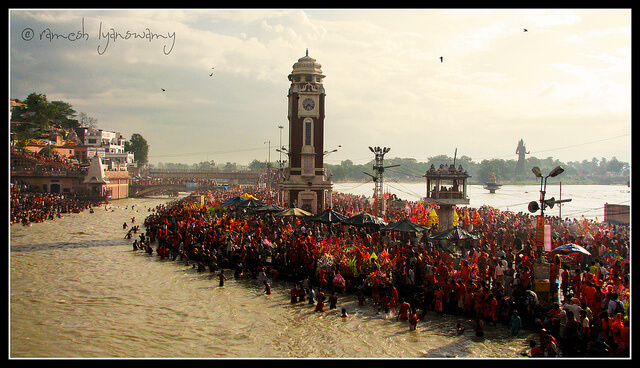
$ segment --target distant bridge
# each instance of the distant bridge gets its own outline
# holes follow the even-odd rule
[[[142,197],[156,193],[161,192],[181,192],[188,191],[186,184],[145,184],[141,185],[137,184],[129,184],[129,197],[133,198],[138,197]]]
[[[169,170],[154,169],[146,171],[146,176],[153,178],[171,178],[197,181],[198,180],[213,180],[220,184],[239,185],[255,185],[258,183],[259,173],[239,171],[204,171],[187,169],[179,170],[181,169]]]

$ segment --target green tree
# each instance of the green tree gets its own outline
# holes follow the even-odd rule
[[[248,166],[249,170],[253,172],[259,172],[267,167],[267,163],[265,162],[260,161],[256,159],[254,159]]]
[[[15,111],[16,113],[11,119],[19,123],[15,131],[19,139],[35,138],[55,127],[66,129],[72,129],[78,127],[78,122],[75,118],[76,112],[69,103],[61,101],[48,101],[46,95],[33,92],[23,101],[26,108]]]
[[[133,133],[129,142],[125,142],[125,151],[134,153],[134,157],[140,167],[144,165],[148,162],[148,154],[149,146],[146,140],[138,133]]]
[[[233,171],[237,170],[237,164],[235,163],[227,162],[225,165],[223,170],[226,171]]]
[[[194,168],[197,170],[204,171],[217,171],[217,168],[213,159],[209,161],[203,161],[197,164],[194,164]]]
[[[76,115],[76,111],[72,107],[70,104],[62,101],[51,101],[52,117],[52,121],[56,124],[64,128],[68,129],[72,128],[77,127],[78,121],[74,119]]]

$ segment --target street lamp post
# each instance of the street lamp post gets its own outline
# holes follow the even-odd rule
[[[548,175],[544,176],[538,166],[533,166],[532,171],[537,178],[540,178],[540,195],[539,204],[534,201],[529,203],[528,208],[530,212],[536,212],[539,208],[541,212],[538,217],[536,238],[538,245],[544,247],[544,211],[546,207],[553,208],[555,203],[568,202],[572,199],[556,200],[553,197],[548,200],[545,199],[547,180],[550,177],[555,177],[564,172],[563,166],[558,166],[551,171]]]
[[[328,156],[330,154],[338,151],[337,147],[336,149],[324,151],[323,154],[323,158]],[[342,145],[338,145],[338,148],[342,147],[340,146]]]
[[[555,177],[559,175],[564,172],[563,166],[558,166],[551,171],[548,175],[543,177],[541,170],[538,166],[533,166],[532,171],[536,177],[541,178],[540,201],[539,207],[541,211],[541,216],[544,216],[544,210],[547,205],[552,208],[555,203],[563,202],[572,200],[568,199],[570,200],[555,201],[553,197],[549,200],[545,200],[546,187],[547,183],[547,179],[550,177]],[[529,207],[529,211],[534,212],[538,209],[530,203]]]
[[[279,130],[279,148],[281,148],[276,150],[279,152],[278,171],[277,179],[278,185],[277,183],[278,189],[278,203],[282,203],[282,191],[281,184],[283,180],[283,171],[282,150],[281,152],[282,144],[282,133],[284,128],[283,124],[278,126]]]
[[[270,140],[267,141],[263,143],[267,144],[268,142],[268,154],[267,173],[267,189],[269,190],[271,189],[271,185],[270,180],[271,180],[270,175]]]
[[[279,130],[279,137],[280,135],[279,147],[282,147],[282,132],[284,128],[284,126],[280,125],[278,126]],[[283,152],[279,151],[280,153],[279,160],[280,170],[282,167],[282,153]]]
[[[546,206],[552,208],[555,203],[570,201],[570,200],[555,201],[553,197],[548,200],[545,199],[547,179],[550,177],[555,177],[561,174],[564,170],[562,166],[558,166],[551,171],[548,175],[544,176],[538,166],[533,166],[532,171],[537,178],[540,178],[541,183],[540,196],[540,203],[539,207],[541,211],[540,215],[538,217],[536,228],[536,240],[540,252],[542,252],[544,248],[545,228],[544,210]],[[534,275],[538,274],[542,276],[542,279],[549,279],[546,290],[548,296],[544,297],[549,303],[556,292],[556,280],[550,280],[550,272],[549,267],[545,269],[542,265],[534,266]],[[544,293],[545,288],[537,285],[545,284],[538,276],[534,280],[534,291]],[[538,208],[536,201],[529,203],[529,211],[536,212]]]

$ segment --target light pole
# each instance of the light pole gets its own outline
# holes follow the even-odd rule
[[[564,172],[563,166],[558,166],[551,171],[548,175],[544,176],[543,175],[539,167],[535,166],[531,169],[535,176],[541,180],[540,199],[540,203],[539,207],[542,213],[538,217],[536,227],[536,240],[540,253],[544,248],[545,228],[544,210],[547,205],[551,209],[555,203],[558,203],[571,201],[571,199],[561,200],[554,200],[553,196],[550,200],[545,200],[547,179],[550,177],[555,177]],[[529,212],[536,212],[538,208],[538,203],[534,201],[529,203]],[[551,284],[549,286],[547,299],[549,302],[555,292],[556,294],[556,287],[551,288]],[[534,280],[534,291],[538,291],[535,286],[537,281]],[[550,274],[545,274],[546,278],[550,278]],[[550,282],[555,284],[555,280],[550,280]]]
[[[337,147],[336,149],[335,149],[328,151],[324,151],[323,154],[323,158],[329,155],[330,154],[338,151]],[[338,145],[338,148],[342,147],[340,146],[342,145]]]
[[[539,246],[544,246],[544,210],[546,207],[553,208],[555,203],[568,202],[572,199],[556,200],[553,197],[548,200],[545,199],[547,180],[550,177],[555,177],[564,172],[563,166],[558,166],[551,171],[548,175],[544,176],[538,166],[533,166],[532,171],[536,177],[541,179],[539,206],[537,202],[533,201],[529,203],[528,208],[530,212],[536,212],[539,208],[541,211],[540,215],[538,216],[537,225],[536,239]]]
[[[557,176],[564,172],[563,166],[558,166],[551,171],[548,175],[543,177],[541,170],[538,166],[533,166],[532,171],[536,177],[541,178],[540,201],[539,207],[541,211],[541,216],[544,216],[544,210],[547,205],[551,209],[555,203],[566,202],[571,201],[571,199],[559,201],[554,200],[553,196],[550,200],[545,200],[546,187],[548,178]],[[538,208],[538,204],[532,201],[529,205],[529,210],[532,212],[536,212]]]
[[[280,125],[278,126],[279,130],[279,134],[280,138],[279,143],[279,147],[282,147],[282,132],[284,128],[284,126]],[[283,152],[279,151],[280,152],[279,161],[280,169],[282,169],[282,153]]]
[[[263,143],[266,144],[268,143],[269,150],[268,153],[267,174],[267,189],[271,190],[270,179],[270,140],[267,141]]]
[[[383,180],[384,176],[383,174],[385,169],[388,168],[400,166],[399,164],[389,166],[385,167],[383,164],[384,159],[384,155],[390,151],[390,148],[386,147],[382,148],[378,146],[374,148],[369,146],[370,151],[375,154],[375,162],[372,169],[376,172],[375,176],[369,174],[365,172],[366,175],[371,176],[374,182],[374,191],[375,201],[376,215],[381,216],[385,213],[386,209],[386,204],[383,195]]]

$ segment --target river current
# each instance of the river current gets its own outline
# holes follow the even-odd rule
[[[10,358],[426,358],[519,358],[535,334],[524,329],[515,339],[505,326],[486,326],[484,338],[475,337],[471,320],[454,316],[438,316],[430,311],[413,332],[406,321],[397,321],[394,315],[379,314],[370,303],[360,307],[354,295],[339,294],[338,309],[316,314],[311,304],[290,304],[289,292],[293,284],[282,279],[272,283],[272,295],[265,295],[263,286],[253,279],[234,279],[231,271],[227,270],[227,282],[220,288],[217,276],[208,272],[200,272],[180,262],[160,259],[132,249],[133,239],[124,239],[123,222],[142,224],[150,209],[171,199],[157,197],[153,198],[117,200],[90,213],[65,214],[55,220],[24,226],[17,224],[10,227],[9,265],[10,269]],[[455,333],[458,321],[467,328],[461,336]],[[340,318],[341,307],[347,308],[348,318]]]

